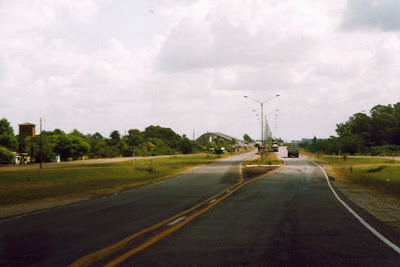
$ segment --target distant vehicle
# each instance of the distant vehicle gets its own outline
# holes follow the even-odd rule
[[[299,155],[299,147],[298,143],[294,142],[290,143],[288,143],[287,147],[288,153],[288,157],[298,157]]]
[[[272,146],[272,152],[278,152],[279,148],[279,145],[276,143],[275,142]]]

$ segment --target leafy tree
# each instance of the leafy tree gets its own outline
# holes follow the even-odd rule
[[[137,129],[132,129],[128,131],[128,134],[125,139],[126,143],[130,146],[134,146],[137,147],[144,143],[144,141],[143,134]]]
[[[252,138],[247,134],[243,134],[245,135],[243,137],[244,141],[250,142],[248,143],[253,143],[254,142]]]
[[[5,147],[1,146],[0,147],[0,164],[8,164],[12,163],[12,162],[14,158],[14,154]]]
[[[86,136],[82,133],[80,132],[76,129],[75,129],[69,134],[71,135],[79,137],[83,139],[84,141],[86,138]]]
[[[343,153],[355,154],[356,153],[363,153],[365,148],[364,141],[360,136],[354,135],[352,136],[348,136],[340,137],[339,141],[340,145],[340,148]]]
[[[374,117],[377,115],[385,113],[388,114],[392,114],[392,116],[395,112],[395,110],[390,104],[386,106],[382,105],[377,105],[370,110],[371,116]]]
[[[100,133],[96,132],[95,134],[91,135],[89,134],[87,137],[87,142],[88,142],[90,146],[89,157],[94,158],[103,158],[108,157],[108,153],[107,152],[109,147],[105,140],[105,139]]]
[[[115,130],[111,132],[110,137],[111,139],[117,142],[119,142],[121,140],[121,136],[119,132],[120,131]]]
[[[90,149],[90,145],[86,142],[80,137],[72,134],[65,134],[61,135],[58,135],[56,139],[54,151],[59,154],[62,160],[66,160],[69,158],[71,158],[75,160],[80,158],[84,155],[88,153]]]
[[[119,132],[120,131],[115,130],[110,133],[110,139],[108,141],[110,146],[114,146],[118,145],[118,144],[121,140],[121,136]]]
[[[60,135],[65,134],[64,131],[61,130],[57,128],[51,132],[49,132],[49,135]]]
[[[145,140],[149,140],[151,138],[157,138],[164,141],[168,146],[174,149],[178,149],[178,144],[181,138],[180,135],[176,134],[174,131],[169,128],[165,128],[158,126],[150,126],[145,129],[145,130],[143,134]]]
[[[351,127],[349,123],[340,123],[336,125],[337,127],[336,132],[340,138],[341,137],[351,135]]]
[[[193,152],[194,148],[192,142],[185,136],[187,135],[183,135],[183,137],[179,142],[179,147],[180,151],[184,154],[189,154]]]
[[[156,146],[151,142],[145,142],[143,146],[143,147],[151,156],[151,153],[155,150]]]
[[[12,127],[11,127],[9,122],[4,118],[3,117],[0,121],[0,145],[9,149],[13,150],[17,148],[17,139],[14,135],[14,132]]]
[[[394,129],[396,129],[398,125],[398,122],[395,116],[391,114],[385,113],[380,113],[382,114],[377,114],[372,117],[371,125],[372,123],[372,129],[374,129],[371,133],[372,137],[372,141],[377,145],[383,145],[392,143],[394,141],[393,139]]]

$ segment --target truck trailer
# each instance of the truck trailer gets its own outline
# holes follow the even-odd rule
[[[288,157],[298,157],[299,155],[299,147],[298,143],[294,142],[290,143],[288,143],[287,148],[288,153]]]

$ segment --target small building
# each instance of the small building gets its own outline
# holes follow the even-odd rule
[[[35,124],[27,123],[22,123],[24,124],[19,124],[19,135],[22,136],[27,136],[34,137],[35,135]]]

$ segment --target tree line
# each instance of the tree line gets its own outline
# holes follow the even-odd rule
[[[136,129],[129,130],[127,134],[123,136],[116,130],[112,131],[108,137],[103,136],[97,132],[93,134],[83,134],[76,129],[67,134],[58,128],[52,131],[44,131],[39,135],[30,137],[15,135],[11,126],[7,119],[4,118],[0,120],[0,163],[11,162],[14,157],[13,152],[26,153],[31,157],[33,161],[39,162],[40,154],[40,143],[42,143],[42,158],[43,162],[52,162],[58,154],[63,161],[80,159],[84,156],[94,159],[99,158],[126,157],[134,155],[143,156],[168,155],[179,153],[187,154],[199,152],[203,150],[202,146],[196,142],[188,139],[184,134],[182,137],[169,128],[165,128],[158,126],[149,126],[143,131]]]
[[[315,137],[310,141],[301,142],[301,146],[312,152],[322,151],[328,154],[341,154],[339,153],[354,154],[383,155],[390,155],[394,153],[400,154],[400,102],[393,105],[377,105],[370,110],[370,115],[361,112],[353,114],[346,122],[337,124],[336,132],[338,136],[336,137],[332,136],[327,139],[318,139]]]

